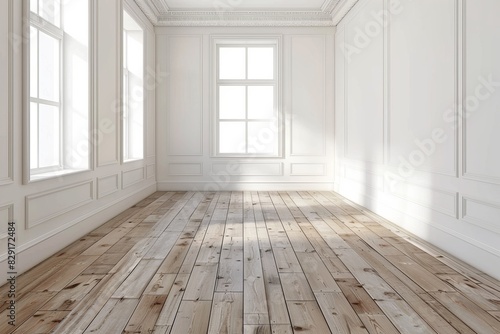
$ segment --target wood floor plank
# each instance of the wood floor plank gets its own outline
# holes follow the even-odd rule
[[[223,293],[217,292],[214,296],[210,318],[210,322],[208,332],[210,334],[239,334],[243,333],[243,293]]]
[[[106,253],[102,255],[82,272],[81,275],[100,275],[109,274],[113,268],[125,255],[128,251],[124,253],[116,253],[110,254]]]
[[[52,333],[54,329],[57,325],[70,311],[38,311],[18,328],[14,333],[17,334],[24,333],[37,334],[48,333]]]
[[[157,320],[156,324],[157,326],[172,327],[175,318],[179,308],[188,282],[189,276],[188,274],[179,274],[176,279],[169,292],[166,300]]]
[[[341,292],[340,288],[335,281],[333,277],[324,264],[319,256],[315,253],[297,253],[297,256],[313,292],[317,293],[322,292]]]
[[[48,291],[38,292],[35,291],[28,293],[21,299],[16,301],[15,322],[15,326],[13,326],[8,323],[10,312],[8,309],[5,310],[0,313],[0,319],[4,319],[0,322],[0,333],[5,334],[11,333],[15,330],[34,315],[41,307],[45,302],[53,297],[57,293],[54,291]]]
[[[455,314],[460,319],[476,332],[479,333],[489,334],[498,333],[500,326],[500,321],[465,297],[459,293],[455,292],[429,292],[433,297]]]
[[[144,239],[128,252],[126,256],[117,264],[113,270],[113,274],[105,276],[90,293],[85,296],[79,303],[61,323],[56,329],[61,333],[70,332],[73,334],[79,333],[83,333],[95,317],[108,301],[116,290],[134,269],[140,261],[140,260],[151,246],[150,239]]]
[[[257,325],[252,327],[245,327],[245,331],[255,331],[264,330],[258,325],[266,325],[270,324],[262,265],[260,254],[259,244],[252,202],[250,193],[246,192],[244,195],[244,259],[244,287],[243,291],[244,301],[244,325]],[[268,325],[263,327],[271,330]]]
[[[211,200],[209,206],[204,214],[198,230],[194,236],[193,240],[185,257],[181,267],[179,271],[180,274],[190,274],[196,262],[199,254],[200,249],[202,248],[206,233],[211,222],[212,216],[217,204],[219,198],[219,194],[215,194]]]
[[[315,297],[304,274],[302,273],[280,273],[280,278],[283,289],[285,300],[290,301],[311,301],[315,300]]]
[[[351,333],[368,334],[366,327],[355,312],[343,294],[338,292],[331,293],[315,293],[316,299],[329,326],[332,333]]]
[[[131,273],[122,283],[114,293],[111,298],[134,298],[138,300],[154,275],[161,263],[161,260],[141,260]]]
[[[236,224],[228,222],[226,226],[226,232],[224,236],[218,271],[216,291],[219,292],[243,292],[243,232],[241,223]],[[230,231],[236,225],[238,225],[238,231]]]
[[[403,275],[400,270],[381,255],[376,252],[365,243],[359,240],[355,242],[349,241],[349,242],[357,252],[363,254],[364,259],[371,265],[380,278],[392,288],[397,295],[393,295],[393,292],[386,292],[385,294],[389,299],[392,295],[402,297],[404,307],[410,307],[428,324],[438,333],[456,333],[455,329],[433,309],[426,307],[426,303],[423,298],[426,293],[421,287],[417,285],[414,281],[419,281],[419,278],[413,280],[408,276]],[[401,301],[396,302],[401,304]]]
[[[47,311],[70,311],[104,278],[104,275],[80,275],[72,281],[65,288],[59,292],[42,306],[40,310]]]
[[[275,257],[276,264],[278,268],[278,272],[282,273],[286,272],[290,273],[297,272],[295,273],[302,272],[302,269],[295,252],[292,247],[273,247],[273,253]]]
[[[484,289],[479,285],[473,282],[468,278],[458,274],[453,275],[447,274],[439,274],[438,277],[445,281],[455,288],[455,289],[463,294],[477,305],[483,309],[487,311],[500,311],[500,298],[491,293]]]
[[[149,283],[145,290],[143,294],[146,295],[168,295],[172,288],[176,280],[177,276],[176,274],[170,274],[156,273]]]
[[[100,311],[87,329],[86,329],[84,333],[121,333],[125,327],[130,317],[136,308],[138,301],[137,299],[110,299]]]
[[[199,264],[195,266],[191,275],[182,300],[197,301],[199,300],[210,301],[213,299],[213,295],[216,281],[218,265],[217,263],[208,263],[204,264]]]
[[[195,334],[206,333],[208,330],[211,307],[211,301],[182,301],[170,334]]]
[[[395,256],[390,255],[385,257],[388,261],[392,263],[399,269],[408,276],[426,291],[446,291],[451,292],[456,291],[448,284],[447,284],[420,265],[405,255]]]
[[[252,200],[254,204],[254,212],[257,230],[257,235],[259,242],[260,252],[260,256],[262,263],[263,273],[266,292],[266,299],[269,312],[269,318],[270,324],[290,324],[290,319],[279,276],[277,267],[269,238],[268,231],[265,227],[264,215],[260,205],[260,200],[258,194],[252,192]]]
[[[293,332],[292,327],[289,325],[271,325],[272,333],[273,334],[292,334]]]
[[[287,303],[290,314],[291,321],[294,332],[305,333],[329,333],[330,330],[321,310],[316,301],[289,301]]]
[[[244,325],[243,333],[246,334],[271,334],[271,327],[270,325]],[[272,333],[275,333],[274,330]]]
[[[397,334],[399,332],[372,298],[368,294],[361,284],[354,278],[349,278],[347,279],[340,279],[337,281],[342,290],[343,294],[350,304],[366,328],[370,333],[391,334]]]
[[[401,296],[394,291],[392,287],[380,277],[378,273],[360,256],[353,249],[338,250],[340,258],[353,274],[356,279],[360,282],[371,297],[377,303],[387,316],[399,330],[404,332],[427,333],[436,333],[433,329],[409,306],[407,302],[403,301]]]
[[[97,260],[98,256],[88,256],[80,255],[72,260],[72,262],[64,267],[60,270],[47,278],[44,282],[39,283],[39,284],[35,290],[38,291],[60,291],[66,287],[69,283],[79,275],[88,267],[95,261]]]
[[[153,332],[155,325],[156,321],[165,302],[168,295],[143,295],[134,311],[129,320],[122,333],[124,334],[145,333],[149,333]]]

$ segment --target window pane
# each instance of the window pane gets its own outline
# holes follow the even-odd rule
[[[88,46],[89,22],[89,0],[64,0],[62,8],[62,23],[64,28],[65,38],[65,44],[68,39],[72,42],[78,42],[78,45]]]
[[[248,86],[248,115],[249,119],[270,119],[275,117],[274,106],[274,86]]]
[[[59,78],[60,56],[60,49],[58,40],[40,31],[39,34],[39,98],[57,102],[59,101]]]
[[[276,122],[248,122],[248,129],[249,147],[248,149],[249,153],[260,154],[277,154],[277,146],[278,130]]]
[[[245,122],[219,122],[219,153],[225,154],[230,153],[236,153],[242,154],[246,153],[246,139]]]
[[[38,168],[38,105],[35,103],[30,103],[30,169]]]
[[[37,14],[38,0],[30,0],[30,11],[36,14]]]
[[[139,31],[126,31],[125,35],[126,37],[126,45],[127,53],[125,56],[126,61],[126,65],[130,73],[131,73],[138,77],[143,77],[143,31],[141,30]]]
[[[39,168],[45,167],[56,166],[60,165],[60,131],[59,108],[48,105],[40,104],[39,107],[39,153]]]
[[[246,86],[219,86],[219,119],[245,119],[246,107]]]
[[[58,27],[60,27],[60,1],[62,0],[40,0],[39,5],[39,15],[45,19],[46,20]]]
[[[35,27],[30,27],[30,97],[38,97],[38,31]]]
[[[245,48],[239,47],[221,47],[219,50],[219,79],[246,79],[246,52]]]
[[[274,48],[270,47],[256,47],[252,48],[248,48],[248,79],[259,79],[263,80],[267,79],[272,80],[274,77]]]
[[[123,73],[124,93],[123,91],[124,102],[123,113],[124,117],[123,124],[123,141],[124,145],[123,160],[127,160],[142,159],[144,155],[143,151],[144,135],[144,126],[143,122],[144,116],[144,77],[143,73],[144,61],[144,33],[142,28],[130,14],[125,11],[123,13],[123,36],[124,40],[123,49],[123,60],[124,66]]]

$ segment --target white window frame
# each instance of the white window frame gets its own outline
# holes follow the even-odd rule
[[[281,36],[216,36],[212,38],[212,93],[212,106],[213,110],[212,125],[212,144],[211,157],[230,158],[282,158],[283,154],[283,136],[284,130],[282,111],[282,87],[281,68],[282,64],[281,49],[282,40]],[[252,122],[258,122],[274,120],[275,119],[248,119],[248,98],[247,99],[246,114],[244,119],[225,119],[221,120],[219,116],[219,86],[246,86],[246,95],[248,96],[248,87],[253,86],[274,86],[274,105],[276,112],[276,118],[275,123],[278,127],[277,142],[277,150],[275,154],[257,153],[248,152],[249,139],[248,134],[248,124]],[[273,79],[266,80],[254,79],[219,79],[219,49],[222,47],[244,47],[246,51],[246,72],[248,78],[248,48],[255,47],[273,47],[274,51],[274,75]],[[219,127],[222,122],[244,122],[247,130],[245,141],[246,143],[246,153],[220,153],[219,148],[220,136]]]
[[[146,153],[146,136],[147,92],[146,80],[147,48],[147,28],[135,11],[125,0],[121,12],[121,52],[120,56],[121,68],[121,97],[122,101],[121,116],[121,160],[122,164],[131,163],[144,160]],[[125,11],[141,27],[143,34],[143,67],[143,101],[142,105],[143,127],[143,137],[142,158],[126,158],[126,152],[128,149],[127,137],[129,128],[124,125],[128,117],[128,104],[125,100],[125,97],[128,96],[128,84],[125,90],[125,81],[128,81],[128,71],[126,68],[125,59],[125,49],[126,47],[123,42],[124,26],[123,21],[124,23],[123,15]]]
[[[37,70],[40,69],[39,57],[40,49],[40,31],[59,41],[59,85],[58,90],[59,100],[58,102],[46,100],[40,98],[40,79],[37,74],[37,97],[31,97],[31,91],[28,92],[29,100],[30,118],[31,116],[31,103],[36,103],[38,107],[37,110],[37,119],[39,120],[40,111],[39,106],[41,104],[58,107],[59,111],[59,163],[53,166],[39,167],[40,153],[40,149],[39,140],[37,140],[38,144],[36,148],[37,150],[37,168],[31,168],[31,160],[29,166],[31,176],[63,170],[63,147],[62,143],[63,129],[63,110],[64,100],[63,91],[62,87],[63,83],[63,47],[64,49],[63,38],[64,33],[62,28],[54,25],[40,16],[30,11],[29,13],[30,23],[30,28],[32,27],[38,30],[37,39],[38,50],[37,57]],[[39,126],[37,126],[37,134],[39,134],[40,130]],[[62,11],[60,8],[60,14],[62,17]],[[30,143],[30,150],[33,149]],[[27,125],[31,128],[31,124]],[[31,52],[28,56],[31,57]]]
[[[64,106],[64,46],[63,7],[64,1],[56,2],[61,6],[59,12],[60,16],[59,21],[60,27],[56,26],[39,15],[31,11],[31,0],[23,0],[23,16],[29,23],[23,27],[23,108],[24,115],[23,124],[23,184],[53,179],[65,175],[86,172],[93,170],[94,144],[91,140],[93,131],[93,111],[94,107],[95,53],[94,43],[95,37],[95,0],[88,0],[88,98],[88,123],[87,130],[88,145],[87,168],[76,169],[65,165],[64,128],[65,113]],[[30,42],[30,30],[32,26],[44,33],[59,40],[59,102],[48,101],[38,98],[31,98],[31,90],[30,61],[31,57]],[[59,107],[59,163],[53,166],[40,168],[31,168],[31,132],[30,116],[32,103],[51,105]],[[37,82],[38,92],[40,87]],[[39,150],[39,144],[36,149]]]

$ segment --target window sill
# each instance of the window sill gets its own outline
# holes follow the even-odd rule
[[[33,182],[50,179],[72,174],[89,171],[89,169],[62,169],[64,170],[60,170],[48,172],[37,174],[30,175],[30,179],[29,182]]]

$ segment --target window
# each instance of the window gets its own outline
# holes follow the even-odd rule
[[[29,132],[29,159],[30,181],[67,172],[89,169],[89,88],[88,84],[89,62],[89,27],[88,23],[89,3],[85,0],[29,0],[30,8],[29,60],[27,65],[29,69],[29,102],[28,106]]]
[[[249,41],[222,41],[216,44],[216,156],[231,156],[274,157],[280,155],[280,119],[278,98],[279,88],[277,57],[278,47],[277,40],[253,40]]]
[[[143,75],[144,71],[144,31],[134,18],[125,10],[123,16],[123,112],[123,118],[122,122],[123,130],[123,160],[127,161],[143,159],[144,143],[144,79]]]

